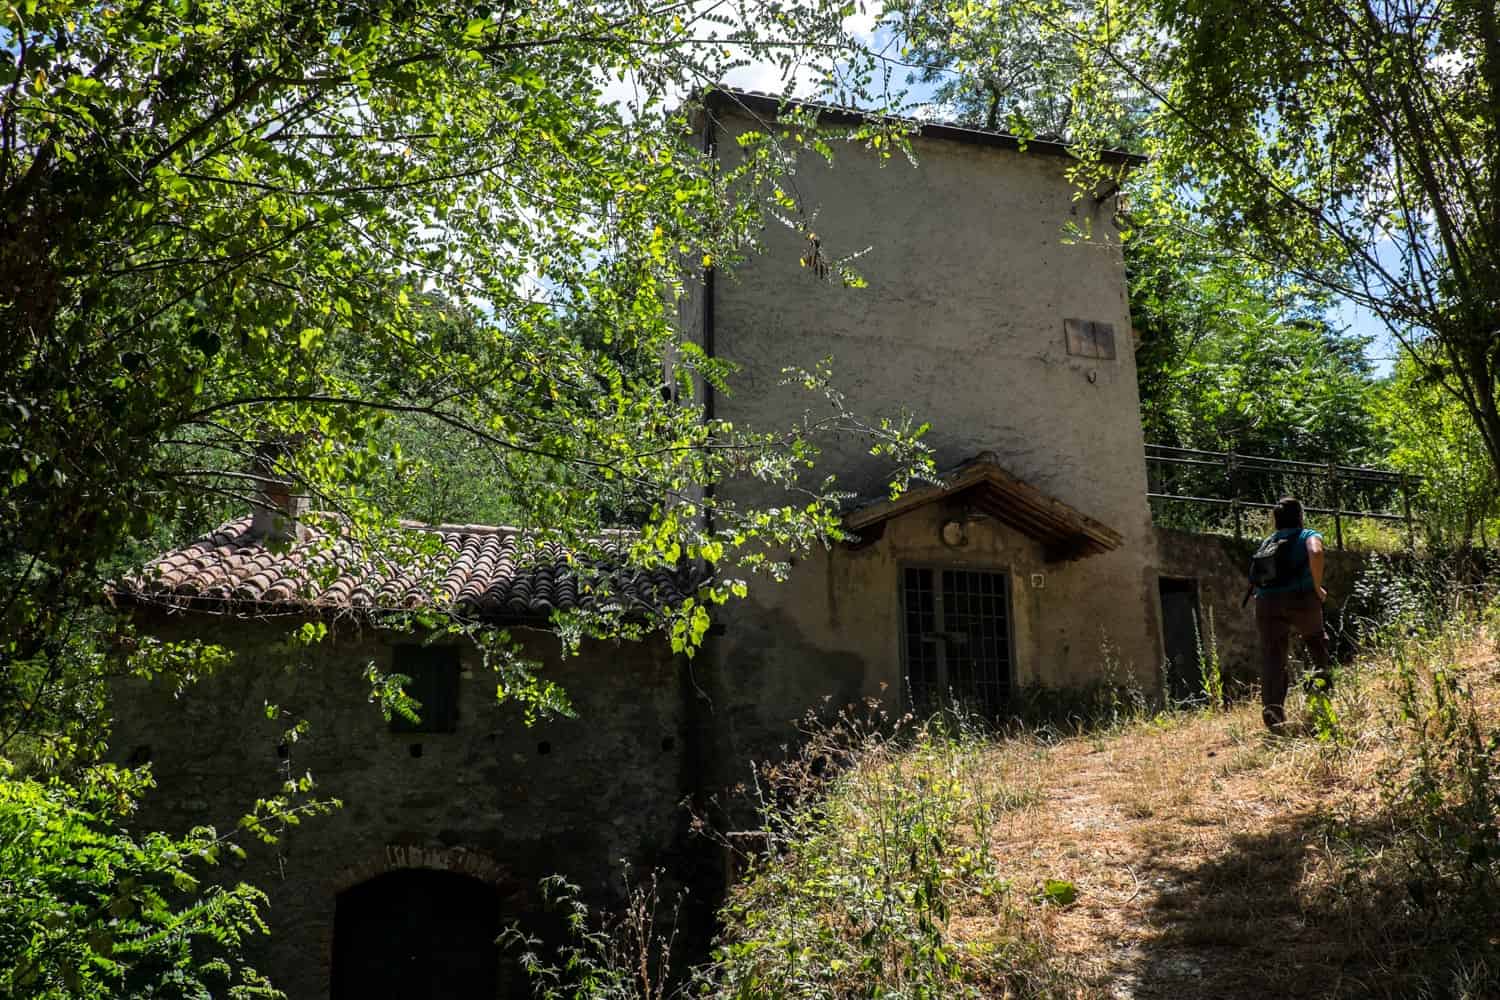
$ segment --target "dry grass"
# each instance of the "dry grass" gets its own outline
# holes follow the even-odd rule
[[[867,724],[841,713],[837,724],[816,730],[801,756],[766,772],[766,852],[720,914],[727,922],[706,995],[816,998],[875,995],[911,1000],[948,996],[1050,998],[1500,997],[1500,933],[1487,926],[1500,910],[1500,861],[1494,821],[1500,810],[1500,746],[1475,737],[1500,722],[1500,663],[1472,613],[1455,612],[1433,638],[1403,640],[1385,659],[1370,657],[1342,677],[1330,712],[1292,696],[1288,734],[1265,733],[1254,703],[1223,712],[1186,712],[1121,722],[1110,701],[1112,727],[1058,740],[1052,731],[995,740],[962,720],[941,717],[889,736],[883,716]],[[1500,635],[1500,602],[1486,612]]]
[[[1072,994],[1079,997],[1334,997],[1456,995],[1463,984],[1425,980],[1430,954],[1445,938],[1406,901],[1402,866],[1395,861],[1401,836],[1380,793],[1378,776],[1396,765],[1402,731],[1390,714],[1392,673],[1388,662],[1368,661],[1335,693],[1339,741],[1318,740],[1299,697],[1290,706],[1291,736],[1265,734],[1256,704],[1217,714],[1186,714],[1133,723],[1114,735],[1069,738],[1043,751],[1022,740],[995,749],[994,767],[1029,777],[1025,787],[1039,791],[998,816],[988,838],[999,868],[1018,889],[1058,877],[1076,884],[1079,898],[1070,907],[1034,904],[1039,929],[1062,965],[1075,971]],[[1461,668],[1487,725],[1500,720],[1500,666],[1488,644],[1466,631],[1428,654]],[[951,931],[982,935],[982,913],[956,914]]]

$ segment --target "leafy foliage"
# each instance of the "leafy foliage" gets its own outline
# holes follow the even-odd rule
[[[1470,0],[1269,2],[1248,7],[1219,0],[1100,0],[1084,32],[1063,24],[1049,4],[1037,11],[1149,95],[1154,112],[1147,130],[1157,188],[1175,192],[1186,224],[1242,261],[1356,303],[1374,314],[1417,364],[1452,394],[1479,431],[1492,464],[1500,466],[1500,429],[1495,362],[1500,158],[1500,19],[1492,3]],[[1101,106],[1079,115],[1100,142],[1107,141],[1115,112],[1108,87],[1081,86]]]
[[[1476,541],[1485,545],[1497,511],[1496,476],[1479,430],[1458,401],[1416,363],[1404,358],[1397,366],[1381,398],[1378,413],[1391,444],[1388,462],[1421,484],[1416,501],[1421,511],[1421,523],[1430,547],[1437,549],[1467,548]]]
[[[359,540],[378,547],[399,514],[379,488],[443,457],[399,450],[402,437],[458,436],[503,488],[515,521],[536,539],[564,542],[585,566],[605,555],[599,533],[627,509],[651,526],[626,553],[641,569],[696,558],[759,567],[834,530],[836,495],[826,482],[801,504],[745,512],[705,487],[732,474],[793,486],[813,456],[821,418],[847,428],[851,414],[836,412],[776,432],[705,420],[701,390],[729,374],[679,330],[678,313],[701,266],[729,266],[749,248],[761,197],[786,158],[780,136],[763,136],[741,166],[725,171],[695,143],[692,100],[669,112],[667,104],[750,53],[791,64],[803,45],[837,44],[842,7],[826,4],[731,22],[626,1],[592,6],[530,4],[524,9],[324,5],[29,5],[14,12],[0,180],[4,184],[5,418],[0,424],[0,478],[13,592],[37,595],[30,607],[76,605],[98,589],[102,569],[130,543],[252,500],[260,476],[290,481]],[[628,109],[600,98],[600,81],[628,77],[638,97]],[[910,456],[908,428],[872,429],[878,444]],[[705,601],[729,597],[733,583],[709,581]],[[44,644],[53,626],[34,623],[26,645]],[[663,625],[673,609],[630,609]],[[588,625],[612,633],[620,615]]]
[[[259,912],[265,896],[244,882],[228,887],[201,886],[204,873],[235,847],[206,826],[179,837],[153,832],[136,839],[117,827],[150,784],[149,773],[106,767],[89,769],[72,782],[24,778],[7,766],[0,780],[0,871],[7,890],[0,897],[0,994],[39,998],[103,998],[123,996],[202,997],[212,994],[241,998],[281,996],[236,955],[247,937],[266,930]]]
[[[945,117],[989,129],[1003,129],[1018,135],[1058,141],[1070,139],[1076,105],[1075,84],[1095,76],[1084,69],[1085,62],[1097,58],[1045,18],[1038,17],[1032,3],[976,4],[951,0],[891,0],[883,8],[886,23],[900,38],[902,60],[909,66],[908,81],[933,87],[932,101]],[[1113,144],[1124,147],[1136,144],[1140,116],[1134,95],[1121,91]],[[1054,8],[1055,17],[1070,22],[1084,15],[1088,6],[1064,1]],[[1095,72],[1107,72],[1107,67],[1095,66]]]
[[[1132,318],[1142,339],[1137,356],[1144,433],[1148,441],[1175,446],[1293,458],[1306,461],[1361,464],[1379,459],[1385,447],[1373,414],[1377,388],[1364,339],[1342,335],[1321,318],[1326,302],[1270,286],[1223,255],[1170,243],[1156,222],[1142,218],[1145,237],[1128,245],[1127,267],[1131,285]]]
[[[211,648],[155,644],[100,600],[108,581],[172,539],[252,505],[269,484],[308,497],[323,520],[374,559],[401,543],[400,517],[462,514],[508,520],[523,530],[528,555],[547,542],[565,547],[596,610],[553,623],[568,649],[587,634],[635,636],[659,628],[690,652],[706,632],[709,608],[745,591],[737,572],[777,571],[785,557],[837,533],[838,490],[829,480],[806,482],[822,429],[864,430],[897,467],[925,468],[915,426],[863,426],[820,375],[808,376],[810,414],[781,428],[741,428],[707,418],[703,398],[732,374],[683,328],[703,268],[729,268],[751,251],[762,209],[797,142],[829,153],[835,137],[813,131],[762,134],[739,166],[725,169],[701,144],[701,90],[750,57],[812,74],[829,90],[864,87],[869,74],[847,58],[841,1],[788,6],[755,0],[730,12],[645,0],[528,3],[142,2],[117,5],[25,0],[0,15],[0,730],[7,795],[56,787],[63,812],[89,799],[75,775],[105,751],[109,678],[149,672],[187,683],[224,658]],[[604,562],[636,570],[696,563],[714,569],[685,608],[616,603]],[[499,635],[485,638],[501,696],[547,712],[567,704]],[[205,926],[250,933],[253,893],[210,907],[210,890],[186,888]],[[795,491],[786,503],[743,509],[713,484],[743,475]],[[120,814],[99,812],[92,821],[123,858],[137,842],[119,832]],[[399,682],[367,678],[387,709],[405,707]],[[37,981],[68,973],[50,948],[35,956]],[[776,218],[800,226],[800,206],[786,195]],[[137,861],[167,874],[166,855],[152,846]],[[873,125],[846,130],[857,142],[887,133]],[[273,835],[280,820],[253,819],[251,831]]]

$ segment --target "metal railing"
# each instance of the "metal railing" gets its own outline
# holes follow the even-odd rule
[[[1303,461],[1147,444],[1148,495],[1156,523],[1193,530],[1222,529],[1232,524],[1236,539],[1245,537],[1245,512],[1272,509],[1280,495],[1294,495],[1301,499],[1308,514],[1333,518],[1336,547],[1344,548],[1344,524],[1352,519],[1404,523],[1409,545],[1415,538],[1411,499],[1416,484],[1403,474],[1383,469]],[[1196,516],[1173,516],[1172,512],[1184,507],[1205,512]]]

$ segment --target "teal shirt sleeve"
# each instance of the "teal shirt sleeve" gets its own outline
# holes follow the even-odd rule
[[[1295,580],[1288,584],[1274,587],[1256,588],[1257,595],[1280,593],[1288,593],[1314,590],[1314,585],[1310,565],[1310,555],[1307,550],[1307,541],[1314,537],[1322,539],[1321,533],[1311,529],[1303,529],[1297,536],[1301,550],[1299,571]]]

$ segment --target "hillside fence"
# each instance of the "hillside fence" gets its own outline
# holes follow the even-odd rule
[[[1298,496],[1308,514],[1333,519],[1333,541],[1338,549],[1344,549],[1346,524],[1363,520],[1404,524],[1408,547],[1414,544],[1414,524],[1411,499],[1418,483],[1401,473],[1383,469],[1327,463],[1318,463],[1153,444],[1146,444],[1148,496],[1156,525],[1190,531],[1232,532],[1236,538],[1244,539],[1248,512],[1273,509],[1279,496]]]

